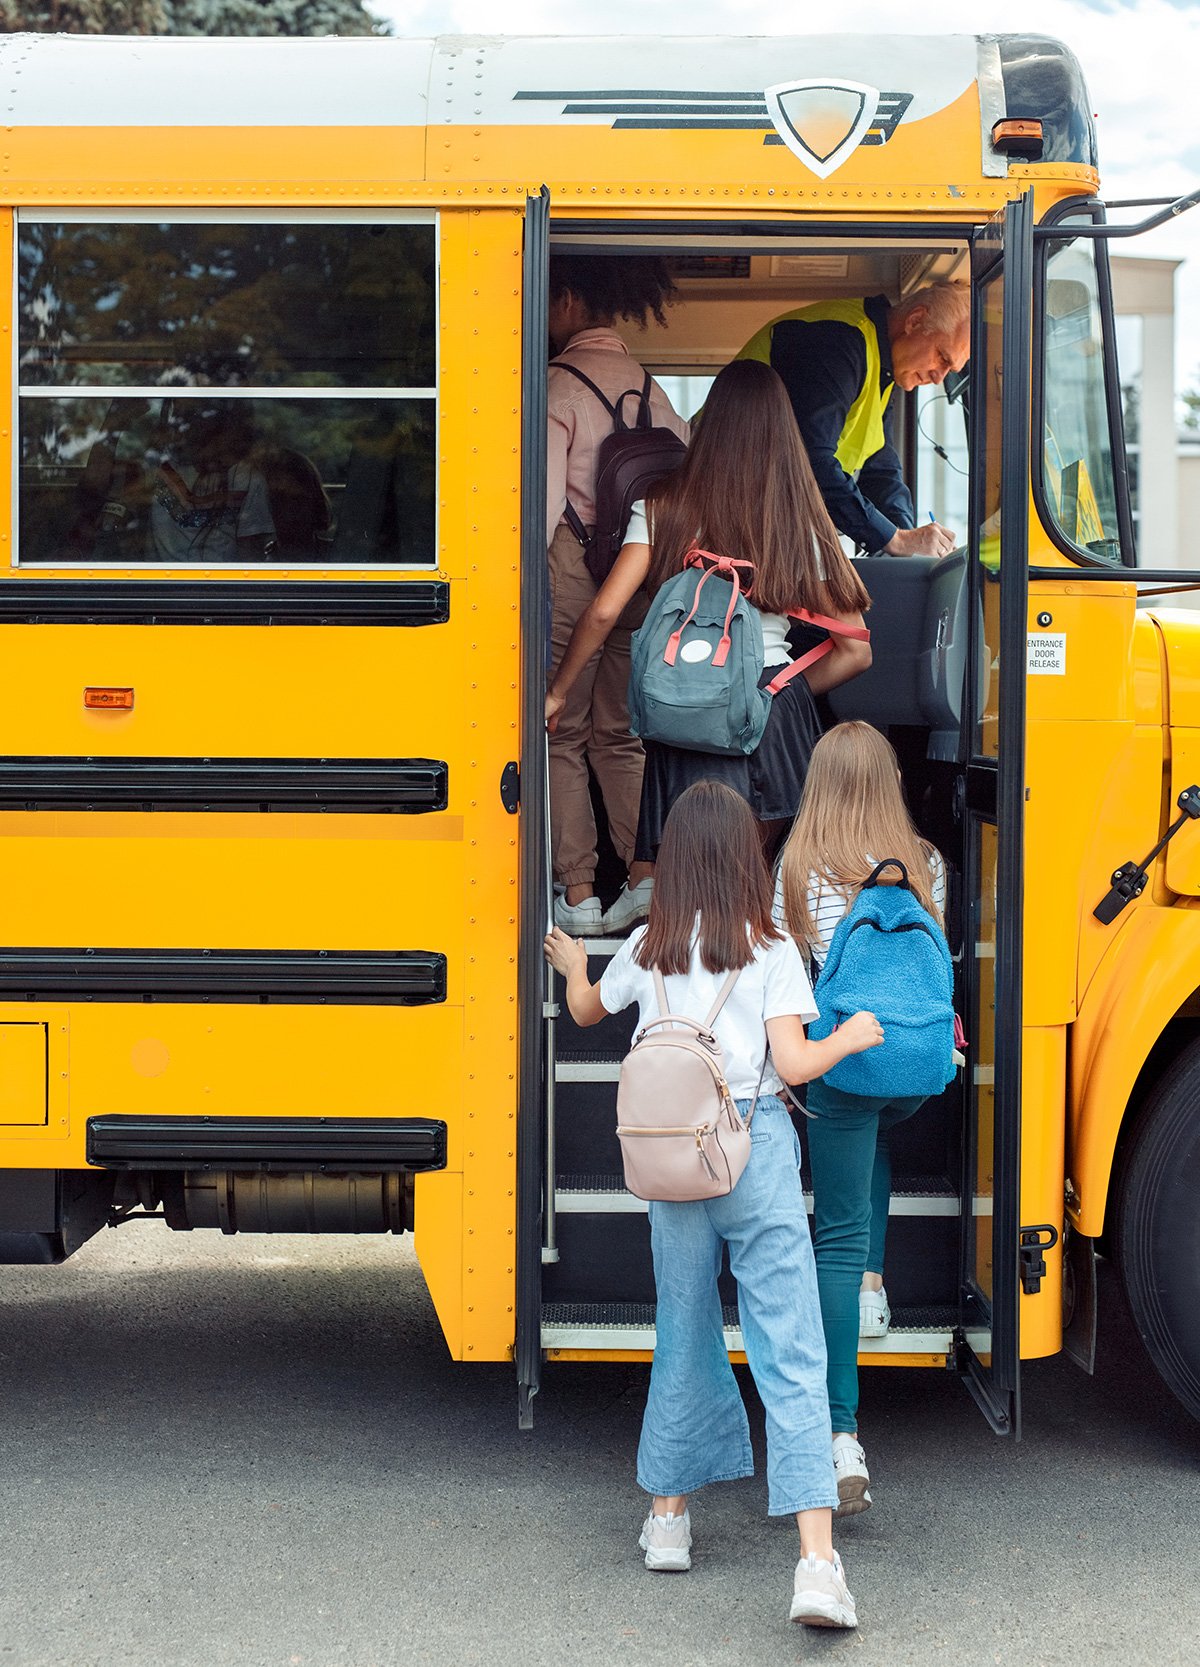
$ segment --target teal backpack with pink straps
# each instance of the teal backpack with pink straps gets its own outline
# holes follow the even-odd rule
[[[641,738],[687,750],[723,756],[751,755],[761,741],[774,695],[833,649],[830,637],[785,667],[762,688],[764,649],[760,612],[749,599],[753,580],[754,564],[693,548],[685,558],[683,570],[660,588],[632,641],[629,704],[631,730]],[[869,640],[868,631],[800,608],[789,616],[834,634]]]

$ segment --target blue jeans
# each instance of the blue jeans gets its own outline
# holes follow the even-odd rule
[[[809,1113],[808,1134],[814,1201],[813,1237],[821,1311],[828,1356],[828,1394],[833,1430],[852,1433],[857,1431],[858,1381],[859,1291],[864,1271],[882,1274],[891,1187],[888,1130],[913,1115],[924,1102],[922,1097],[888,1098],[846,1094],[819,1079],[808,1084],[806,1102]]]
[[[798,1139],[782,1102],[772,1095],[760,1097],[751,1127],[752,1147],[747,1167],[729,1196],[697,1202],[652,1202],[649,1207],[657,1296],[657,1341],[638,1453],[638,1484],[650,1495],[687,1495],[708,1483],[754,1474],[747,1416],[727,1354],[717,1282],[724,1244],[738,1285],[741,1326],[748,1359],[766,1414],[769,1515],[778,1516],[837,1505],[825,1378],[826,1367],[813,1255],[800,1181]]]

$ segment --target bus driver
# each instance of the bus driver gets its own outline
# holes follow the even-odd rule
[[[784,380],[819,485],[835,526],[866,554],[945,556],[956,546],[953,533],[934,521],[917,526],[913,502],[893,443],[890,401],[894,385],[906,392],[923,385],[939,386],[949,372],[962,370],[969,356],[969,291],[966,285],[941,282],[924,287],[894,307],[882,296],[824,301],[779,316],[754,335],[737,356],[768,362]]]

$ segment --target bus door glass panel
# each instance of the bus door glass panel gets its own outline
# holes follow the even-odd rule
[[[19,559],[23,564],[214,565],[269,563],[435,565],[436,229],[431,220],[379,223],[22,219],[18,230],[19,428]]]
[[[1067,234],[1047,241],[1042,320],[1044,361],[1042,377],[1043,447],[1041,460],[1043,510],[1070,550],[1092,559],[1120,562],[1122,555],[1110,394],[1106,376],[1102,263],[1107,257],[1104,243],[1088,239],[1070,240],[1068,228],[1074,224],[1093,225],[1093,212],[1083,211],[1054,222]],[[1125,388],[1127,427],[1138,433],[1137,387]]]
[[[973,297],[970,405],[972,424],[971,538],[972,632],[965,719],[967,761],[963,791],[967,911],[964,968],[967,1027],[967,1127],[962,1184],[961,1328],[967,1381],[997,1432],[1013,1433],[1018,1423],[1017,1257],[1019,1134],[1025,635],[1027,577],[1030,308],[1032,276],[1031,202],[1014,203],[977,237],[972,253]]]

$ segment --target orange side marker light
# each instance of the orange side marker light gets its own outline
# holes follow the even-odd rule
[[[106,687],[85,687],[84,694],[84,709],[99,710],[132,710],[134,706],[134,688]]]
[[[1002,153],[1035,161],[1041,157],[1043,146],[1043,125],[1040,119],[1003,119],[994,124],[992,130],[992,147]]]

